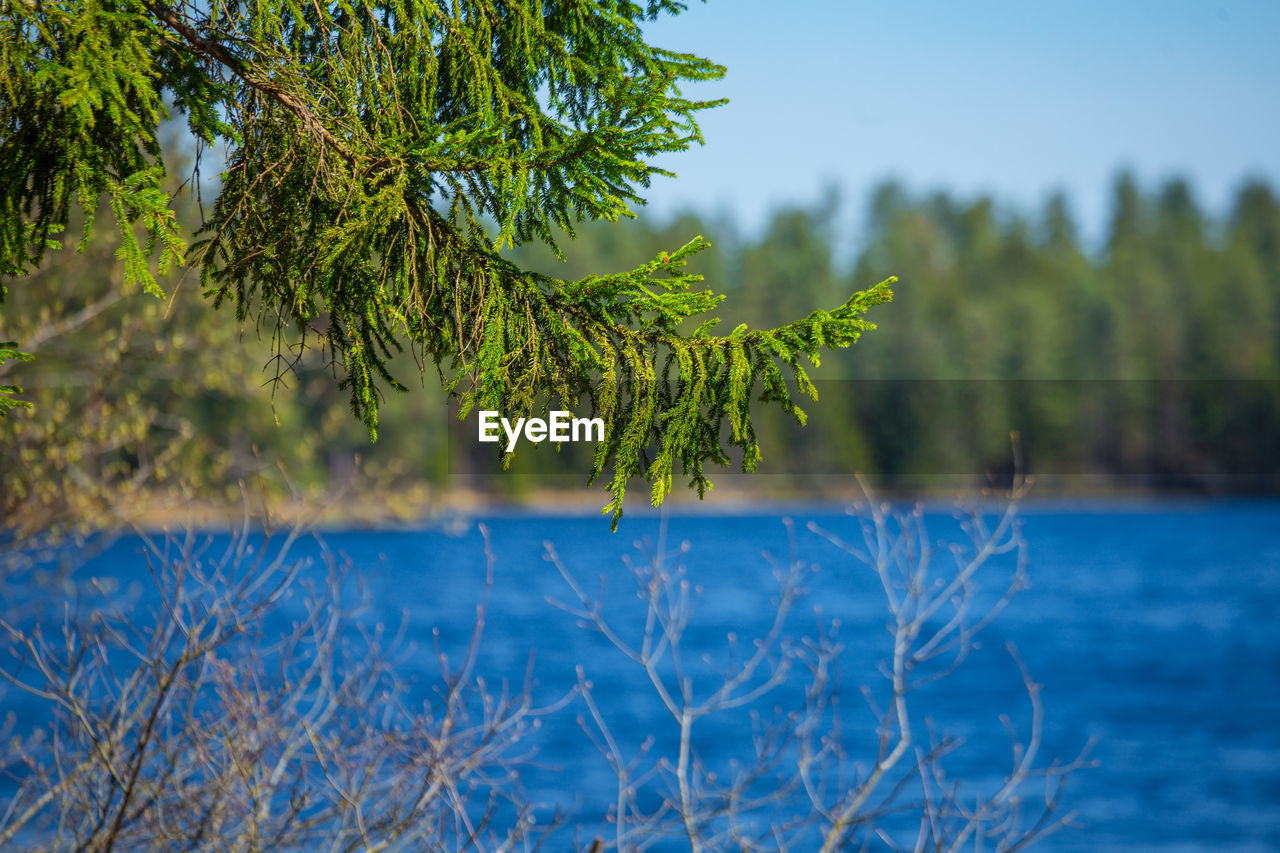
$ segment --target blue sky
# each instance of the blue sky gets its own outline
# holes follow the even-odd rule
[[[869,187],[893,176],[913,190],[947,189],[968,196],[985,191],[1022,208],[1037,205],[1055,188],[1067,191],[1086,234],[1097,234],[1107,219],[1110,183],[1120,167],[1130,168],[1146,183],[1176,174],[1189,177],[1202,203],[1218,212],[1245,176],[1260,175],[1280,184],[1280,3],[1276,0],[949,0],[883,0],[876,2],[693,0],[687,13],[650,25],[650,37],[660,46],[699,53],[729,67],[725,80],[689,88],[688,95],[731,98],[729,105],[702,114],[707,146],[660,160],[679,177],[656,180],[648,195],[651,211],[662,215],[683,207],[730,212],[753,231],[776,204],[810,204],[827,182],[838,184],[851,209],[863,207]]]

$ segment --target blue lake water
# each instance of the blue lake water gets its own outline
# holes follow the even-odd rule
[[[1073,775],[1063,802],[1078,813],[1079,826],[1051,835],[1038,850],[1277,850],[1280,845],[1280,501],[1174,502],[1073,507],[1033,503],[1022,509],[1031,583],[981,635],[982,645],[950,676],[920,693],[918,713],[965,742],[947,761],[948,775],[981,791],[1009,767],[1009,742],[1000,714],[1025,727],[1029,710],[1020,675],[1004,647],[1011,642],[1043,690],[1046,758],[1070,759],[1092,737],[1098,766]],[[628,638],[640,631],[635,585],[623,559],[636,560],[659,535],[659,517],[628,515],[615,535],[600,518],[510,514],[462,520],[443,529],[328,532],[325,542],[348,558],[368,597],[367,619],[394,625],[406,618],[412,650],[400,662],[415,691],[428,700],[437,679],[433,643],[455,652],[465,644],[483,585],[485,563],[478,522],[490,529],[495,575],[479,669],[491,680],[521,680],[533,650],[537,698],[548,699],[573,688],[577,665],[594,681],[596,698],[619,739],[633,745],[656,733],[658,750],[670,746],[672,723],[640,670],[547,601],[573,597],[565,582],[544,556],[544,542],[552,543],[570,570],[593,592],[604,588],[605,607]],[[857,521],[838,507],[817,505],[743,515],[671,514],[666,521],[667,545],[689,544],[680,558],[701,594],[684,643],[687,656],[722,658],[728,632],[750,637],[767,631],[776,587],[766,552],[784,559],[789,555],[820,567],[787,630],[799,637],[822,619],[839,618],[851,750],[861,730],[871,757],[873,721],[858,706],[857,685],[883,689],[874,665],[888,655],[885,606],[876,576],[804,526],[810,520],[848,539],[857,537]],[[607,767],[578,727],[580,703],[549,719],[539,735],[539,758],[549,769],[530,771],[530,795],[595,825],[613,796]],[[699,729],[694,747],[713,764],[750,750],[750,729],[741,717]],[[85,567],[92,574],[143,579],[136,540],[124,538]],[[930,536],[950,540],[958,532],[947,507],[929,514]],[[796,520],[792,544],[782,517]],[[1005,574],[992,573],[992,595]]]

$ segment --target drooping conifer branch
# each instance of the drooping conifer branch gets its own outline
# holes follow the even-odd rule
[[[654,156],[702,142],[694,115],[718,102],[686,99],[680,86],[721,77],[724,69],[702,58],[656,48],[644,41],[643,21],[684,8],[674,1],[581,0],[317,2],[238,0],[167,4],[156,0],[71,0],[54,8],[8,4],[4,23],[0,154],[11,155],[0,169],[0,272],[13,275],[32,269],[76,201],[89,215],[105,193],[125,237],[126,276],[156,290],[146,259],[160,245],[164,263],[181,262],[186,251],[159,183],[163,165],[156,135],[169,98],[201,140],[227,142],[229,157],[219,196],[192,255],[215,303],[234,303],[238,315],[322,344],[344,371],[353,411],[376,437],[381,388],[402,389],[387,364],[407,344],[462,400],[464,413],[479,405],[520,416],[554,405],[589,408],[607,424],[590,476],[611,475],[609,510],[617,520],[629,477],[646,478],[656,504],[670,491],[677,466],[701,492],[708,486],[704,463],[728,463],[727,448],[739,447],[749,471],[760,457],[749,417],[753,398],[776,403],[803,421],[787,383],[812,396],[800,359],[817,362],[822,349],[849,345],[868,327],[863,312],[890,297],[886,283],[777,329],[711,335],[719,295],[691,288],[685,264],[704,244],[700,238],[635,270],[566,282],[521,270],[500,256],[500,248],[540,239],[560,253],[553,234],[583,220],[628,217],[655,173]],[[134,222],[148,233],[139,244]]]

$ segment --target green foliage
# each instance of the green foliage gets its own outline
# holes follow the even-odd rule
[[[882,188],[872,211],[869,243],[852,275],[858,278],[893,269],[905,283],[891,323],[866,341],[844,369],[855,379],[909,380],[943,381],[871,410],[872,390],[864,386],[861,401],[845,409],[830,399],[823,410],[857,426],[869,448],[859,468],[895,474],[996,470],[1008,456],[1008,432],[1019,429],[1032,471],[1095,473],[1107,486],[1168,485],[1209,489],[1230,487],[1221,474],[1256,472],[1246,488],[1274,488],[1274,472],[1280,469],[1280,446],[1272,439],[1280,425],[1280,268],[1267,258],[1268,235],[1280,234],[1280,212],[1273,189],[1255,181],[1240,188],[1230,216],[1211,218],[1200,208],[1185,181],[1171,180],[1149,188],[1122,174],[1113,190],[1112,219],[1097,245],[1079,238],[1060,197],[1033,214],[1012,210],[989,198],[912,197],[893,186]]]
[[[999,198],[910,193],[890,183],[876,190],[859,233],[865,241],[855,259],[837,251],[850,243],[838,230],[845,217],[821,197],[813,204],[775,210],[756,234],[738,234],[722,224],[685,217],[683,227],[708,234],[716,248],[690,260],[690,266],[724,281],[729,298],[716,311],[727,323],[760,324],[787,306],[823,304],[833,294],[895,272],[902,280],[888,321],[855,348],[826,356],[816,377],[823,399],[801,431],[779,406],[760,407],[751,423],[765,455],[754,483],[733,478],[731,488],[780,492],[840,488],[850,473],[889,478],[896,488],[951,488],[1006,469],[1010,431],[1017,429],[1031,472],[1089,475],[1041,482],[1039,488],[1121,488],[1272,489],[1280,461],[1280,283],[1280,208],[1274,188],[1258,180],[1241,186],[1225,217],[1204,210],[1182,180],[1145,186],[1124,178],[1114,187],[1115,220],[1088,240],[1076,232],[1067,198],[1053,197],[1039,210],[1020,210]],[[585,255],[597,266],[622,265],[644,257],[670,233],[671,222],[642,221],[625,227],[582,229],[570,269]],[[556,454],[547,453],[539,473],[566,470]],[[544,256],[520,261],[553,269],[555,262]]]
[[[498,251],[534,240],[560,251],[553,235],[583,221],[628,218],[657,169],[651,158],[702,142],[695,114],[719,102],[687,99],[680,86],[721,77],[725,69],[704,59],[651,46],[643,38],[642,22],[684,8],[673,0],[515,0],[296,3],[291,0],[227,0],[169,5],[158,0],[68,0],[54,5],[7,0],[0,38],[0,276],[32,272],[77,203],[84,213],[86,240],[100,198],[106,198],[120,229],[124,278],[150,292],[161,292],[149,263],[158,250],[159,274],[188,254],[162,186],[164,163],[157,135],[170,99],[197,139],[230,146],[220,193],[193,252],[206,294],[272,332],[280,359],[317,345],[342,369],[352,411],[376,439],[385,389],[404,390],[389,364],[406,347],[470,407],[482,403],[519,417],[553,401],[574,405],[587,401],[606,424],[607,439],[594,461],[593,478],[612,466],[611,503],[615,524],[629,477],[652,481],[655,504],[669,491],[677,460],[701,493],[707,486],[703,462],[727,462],[722,426],[750,469],[759,455],[748,404],[754,392],[801,420],[781,370],[788,367],[801,393],[813,394],[799,360],[853,342],[869,326],[861,314],[891,296],[886,283],[783,327],[712,337],[710,319],[690,333],[681,324],[714,309],[720,297],[690,289],[683,262],[704,245],[699,239],[630,272],[568,281],[523,271]]]
[[[23,276],[38,267],[47,249],[60,247],[53,237],[64,229],[74,206],[85,216],[80,248],[86,246],[100,198],[107,197],[123,238],[120,249],[128,282],[159,292],[146,258],[157,245],[162,245],[161,266],[180,260],[184,249],[167,194],[158,189],[163,170],[156,130],[168,114],[163,102],[166,89],[176,92],[190,89],[191,83],[173,76],[182,63],[176,46],[155,25],[147,22],[143,3],[81,2],[42,4],[6,0],[0,20],[0,237],[0,276]],[[147,237],[140,244],[132,224],[141,223]]]
[[[30,408],[32,404],[28,401],[14,399],[11,395],[22,393],[22,387],[9,384],[0,384],[0,417],[5,416],[6,410],[17,408]],[[28,353],[16,350],[17,343],[13,341],[0,341],[0,369],[6,362],[23,361],[30,361],[33,357]]]
[[[561,263],[544,244],[526,244],[509,254],[520,267],[577,281],[596,269],[635,269],[679,234],[706,233],[715,244],[688,256],[679,272],[723,280],[729,297],[714,307],[728,338],[734,324],[766,322],[778,298],[819,305],[832,293],[895,270],[903,276],[892,319],[852,350],[826,355],[814,377],[824,394],[802,431],[779,405],[757,406],[750,423],[764,455],[756,477],[729,479],[729,486],[772,496],[845,483],[847,473],[894,477],[893,484],[953,489],[956,479],[897,479],[949,472],[982,481],[1009,459],[1008,430],[1019,429],[1030,470],[1089,473],[1088,488],[1134,488],[1152,470],[1176,472],[1183,487],[1219,488],[1214,471],[1275,471],[1280,464],[1280,394],[1280,204],[1273,189],[1258,181],[1243,187],[1224,218],[1198,212],[1168,187],[1138,187],[1113,250],[1081,241],[1061,197],[1036,212],[1017,212],[992,199],[911,195],[889,186],[876,195],[864,250],[851,268],[836,261],[841,238],[826,207],[779,211],[759,234],[737,234],[725,223],[694,217],[582,225],[570,260]],[[275,499],[296,493],[320,503],[350,485],[353,455],[362,457],[354,496],[334,504],[340,511],[418,517],[444,493],[462,502],[470,489],[503,496],[566,487],[594,468],[593,445],[522,445],[508,472],[496,472],[491,446],[474,443],[474,421],[444,438],[450,417],[443,388],[433,382],[381,403],[379,441],[372,446],[318,353],[312,350],[278,386],[262,385],[261,367],[273,357],[269,336],[242,335],[173,273],[157,282],[173,295],[173,307],[140,293],[119,294],[118,232],[101,228],[87,254],[53,253],[39,274],[12,292],[2,337],[20,339],[37,360],[0,365],[0,382],[22,385],[36,408],[14,411],[0,426],[0,519],[12,530],[60,505],[99,522],[104,513],[154,511],[172,483],[188,483],[198,507],[239,502],[239,480],[261,485]],[[679,381],[678,359],[654,389],[668,395]],[[120,302],[90,321],[80,321],[115,290]],[[391,373],[413,374],[411,352],[390,363]],[[663,441],[649,441],[642,470],[655,462]],[[746,452],[727,443],[734,425],[726,421],[723,436],[736,462]],[[159,457],[169,457],[163,483],[154,474]]]
[[[232,385],[225,373],[239,374],[247,392],[259,383],[251,378],[254,367],[226,324],[199,323],[200,307],[191,305],[194,290],[179,291],[170,305],[122,284],[121,234],[103,229],[79,252],[55,252],[45,259],[38,276],[14,289],[6,306],[5,335],[19,337],[34,356],[0,365],[0,382],[14,381],[25,388],[31,407],[11,412],[0,429],[0,530],[0,574],[19,562],[38,561],[87,534],[133,521],[146,496],[157,498],[174,477],[206,496],[228,476],[235,477],[193,427],[191,399],[205,398]],[[110,201],[104,201],[100,213],[108,217]],[[173,279],[159,278],[158,283],[172,288]]]

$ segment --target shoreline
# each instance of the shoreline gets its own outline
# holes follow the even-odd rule
[[[312,526],[318,529],[403,529],[474,516],[565,516],[606,518],[607,493],[600,487],[556,488],[543,486],[506,493],[466,486],[444,488],[421,485],[393,491],[349,489],[298,497],[247,496],[238,502],[162,494],[149,495],[120,515],[125,525],[147,530],[237,526],[245,522]],[[625,517],[652,517],[667,512],[684,516],[777,515],[865,503],[866,494],[852,478],[840,477],[838,482],[785,488],[767,483],[744,487],[724,476],[725,481],[701,500],[693,490],[672,492],[660,508],[651,507],[644,490],[637,488],[625,503]],[[1163,509],[1236,500],[1280,500],[1275,491],[1219,489],[1162,489],[1090,478],[1066,478],[1088,482],[1065,482],[1060,478],[1034,483],[1022,502],[1023,512],[1066,511],[1070,512],[1135,511],[1157,502]],[[973,478],[932,478],[927,482],[877,483],[873,495],[893,503],[916,502],[942,510],[963,503],[1004,501],[1008,489],[978,485]]]

